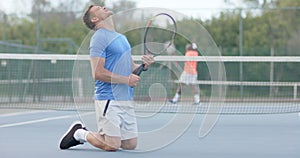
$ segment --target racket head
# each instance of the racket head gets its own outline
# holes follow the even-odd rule
[[[144,38],[144,54],[148,54],[149,53],[155,56],[159,55],[163,53],[166,53],[168,48],[173,45],[177,30],[176,22],[174,18],[169,14],[165,13],[159,13],[154,16],[148,21],[145,29]]]

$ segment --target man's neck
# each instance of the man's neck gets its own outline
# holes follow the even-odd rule
[[[102,28],[113,31],[115,31],[114,25],[113,21],[111,17],[110,17],[102,21],[100,21],[100,22],[96,24],[96,30]]]

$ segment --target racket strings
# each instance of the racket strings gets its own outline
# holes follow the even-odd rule
[[[169,15],[161,14],[157,16],[156,16],[149,21],[148,21],[145,33],[144,42],[146,51],[147,51],[154,55],[159,55],[162,53],[166,52],[167,48],[171,46],[175,37],[176,31],[176,26],[175,22]]]

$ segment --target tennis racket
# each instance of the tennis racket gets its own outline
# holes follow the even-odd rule
[[[146,55],[150,53],[151,54],[155,57],[164,53],[167,53],[167,49],[174,44],[173,43],[173,42],[175,38],[177,29],[175,20],[172,16],[166,13],[159,13],[152,17],[147,23],[144,35],[143,44],[144,50],[144,54]],[[143,63],[132,73],[139,76],[142,72],[146,70],[145,68],[145,64]]]

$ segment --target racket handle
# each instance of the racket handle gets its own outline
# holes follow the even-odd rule
[[[144,72],[145,67],[144,69],[145,65],[146,64],[141,64],[138,68],[133,71],[133,74],[140,76],[140,75],[142,72],[143,70]]]

